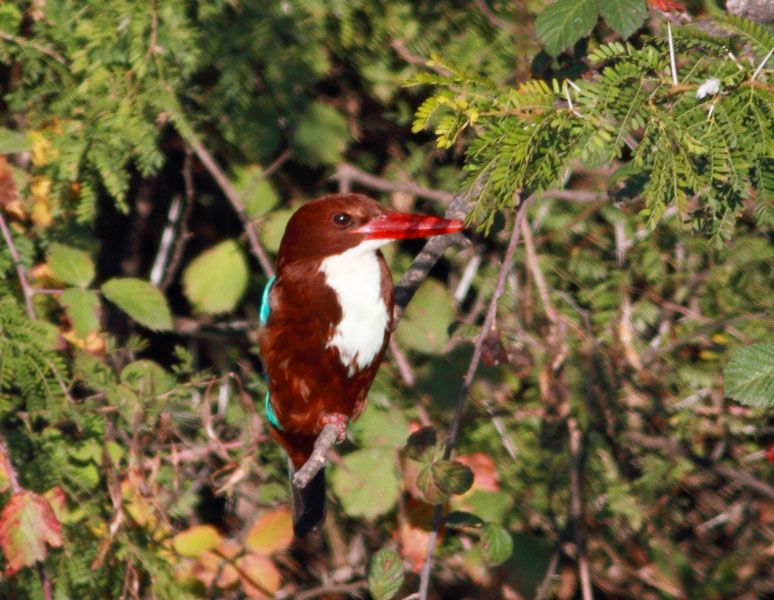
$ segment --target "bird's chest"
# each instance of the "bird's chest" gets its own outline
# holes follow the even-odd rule
[[[335,292],[341,311],[341,317],[327,342],[327,347],[338,349],[339,359],[350,375],[369,367],[380,352],[383,346],[389,322],[389,316],[382,288],[381,268],[376,253],[372,251],[367,253],[357,252],[345,252],[339,255],[326,258],[321,264],[320,270],[325,276],[325,282]]]

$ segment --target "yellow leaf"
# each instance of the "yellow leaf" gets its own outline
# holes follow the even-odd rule
[[[34,223],[41,227],[47,227],[52,223],[53,219],[51,212],[50,194],[51,186],[51,181],[48,177],[42,176],[34,178],[30,186],[30,196],[32,201],[31,218]]]
[[[198,557],[221,544],[222,539],[218,531],[213,527],[209,525],[198,525],[190,528],[176,535],[173,542],[175,549],[180,555],[193,558]]]
[[[248,553],[238,560],[240,578],[242,589],[247,597],[256,600],[272,598],[281,587],[281,575],[270,559],[264,555]]]
[[[50,157],[51,145],[50,141],[41,133],[36,131],[34,131],[29,134],[32,140],[31,159],[34,166],[42,166],[48,163]]]
[[[292,518],[289,508],[285,507],[262,514],[258,517],[249,530],[245,544],[246,548],[250,551],[267,555],[286,548],[290,545],[293,539]]]

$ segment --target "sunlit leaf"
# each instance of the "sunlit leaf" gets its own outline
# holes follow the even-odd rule
[[[469,467],[457,461],[440,460],[432,463],[431,468],[432,475],[439,487],[446,493],[456,495],[462,494],[468,490],[472,486],[474,478],[473,473]]]
[[[262,554],[248,553],[237,560],[242,590],[247,597],[256,600],[272,598],[280,588],[282,582],[280,573],[269,558]]]
[[[733,350],[729,361],[725,368],[724,375],[726,395],[743,404],[756,407],[769,407],[774,406],[774,343],[769,342],[740,347]]]
[[[133,278],[114,278],[102,285],[101,290],[105,297],[125,312],[138,323],[152,330],[172,330],[172,320],[170,311],[165,297],[159,290],[146,281]]]
[[[600,14],[611,27],[625,39],[629,38],[633,33],[643,25],[647,16],[647,8],[644,0],[598,0]]]
[[[84,251],[58,243],[52,243],[48,252],[47,261],[54,275],[60,280],[73,286],[84,287],[89,286],[95,275],[95,269],[94,264],[89,254]]]
[[[173,544],[176,552],[182,556],[194,558],[198,557],[221,544],[222,539],[218,531],[212,525],[195,525],[175,535],[173,539]]]
[[[61,303],[65,308],[67,316],[72,324],[76,334],[80,338],[86,338],[88,334],[99,329],[99,312],[100,304],[98,295],[95,291],[78,288],[69,288],[64,290],[59,299]]]
[[[279,210],[270,213],[263,222],[259,234],[260,240],[266,250],[276,254],[279,249],[281,240],[288,222],[293,213],[293,210]]]
[[[236,240],[227,240],[202,253],[188,265],[183,274],[183,282],[185,295],[197,312],[216,314],[232,311],[241,299],[246,288],[249,271],[246,259],[242,250]]]
[[[14,494],[4,507],[0,516],[0,544],[7,560],[6,574],[11,575],[23,568],[44,560],[47,554],[47,546],[60,547],[63,543],[62,530],[61,525],[48,501],[43,497],[26,490]]]
[[[438,353],[442,351],[449,339],[448,330],[454,319],[455,311],[451,295],[442,284],[434,280],[429,280],[424,282],[410,302],[396,332],[396,337],[399,343],[408,348],[429,354]]]
[[[513,540],[511,534],[500,525],[492,523],[487,523],[483,528],[481,535],[481,543],[482,553],[485,561],[491,565],[499,565],[506,561],[511,555],[513,551]]]
[[[269,554],[289,547],[293,540],[292,517],[290,510],[286,506],[262,514],[256,519],[248,532],[244,547],[253,552],[264,554]]]
[[[580,38],[589,33],[598,19],[597,0],[558,0],[546,7],[536,20],[535,25],[536,31],[539,37],[543,42],[547,53],[554,56],[571,46]]]
[[[335,108],[320,102],[313,102],[301,116],[291,143],[296,157],[301,161],[311,165],[328,164],[332,165],[341,162],[345,150],[350,139],[350,135],[346,120]]]
[[[387,548],[383,548],[374,555],[369,564],[368,575],[368,588],[371,595],[375,600],[389,600],[395,596],[401,587],[403,583],[405,575],[404,570],[400,556],[394,551]]]
[[[395,470],[396,453],[394,449],[385,447],[374,447],[355,451],[343,457],[341,466],[337,465],[332,473],[331,481],[333,490],[340,500],[346,513],[351,516],[372,518],[389,512],[396,504],[399,492],[398,480]]]

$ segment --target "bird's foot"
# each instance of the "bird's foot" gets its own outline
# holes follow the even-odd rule
[[[319,423],[321,428],[322,428],[329,424],[336,426],[338,432],[337,443],[341,443],[346,438],[346,430],[349,419],[346,415],[339,413],[335,413],[331,414],[324,414],[319,417]]]

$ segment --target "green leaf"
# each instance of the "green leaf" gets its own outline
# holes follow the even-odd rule
[[[436,432],[432,426],[425,426],[412,433],[406,441],[405,452],[409,459],[420,461],[423,460],[428,460],[432,458],[432,454],[436,447],[437,440],[437,436]]]
[[[399,484],[395,470],[396,451],[386,447],[375,447],[356,451],[345,456],[341,465],[336,465],[331,480],[333,491],[339,498],[346,513],[351,516],[373,518],[388,512],[395,506],[399,493]]]
[[[283,234],[288,223],[294,211],[289,209],[271,212],[262,223],[259,235],[260,240],[266,250],[275,254],[278,252]]]
[[[558,56],[562,51],[571,46],[579,39],[589,33],[596,23],[598,17],[597,0],[558,0],[552,4],[546,7],[542,13],[537,17],[535,25],[538,36],[543,41],[546,52],[552,56]]]
[[[31,142],[27,136],[21,132],[10,130],[6,128],[0,127],[0,155],[5,154],[19,153],[29,149],[31,146]],[[8,4],[2,4],[0,8],[11,6]]]
[[[235,187],[241,196],[245,208],[249,216],[254,218],[265,215],[279,203],[279,196],[271,182],[263,176],[263,169],[257,165],[252,165],[235,170]]]
[[[513,551],[513,540],[511,534],[500,525],[493,523],[488,523],[484,525],[481,536],[481,547],[484,560],[491,565],[495,566],[503,563],[510,557]]]
[[[72,324],[78,338],[84,339],[91,333],[98,330],[100,325],[99,320],[99,312],[100,304],[98,295],[95,291],[78,288],[69,288],[64,290],[59,299],[61,304],[65,307],[66,314]]]
[[[434,280],[428,280],[421,286],[408,306],[404,316],[396,332],[396,338],[399,343],[411,349],[428,354],[441,353],[449,339],[448,330],[454,319],[455,313],[452,297],[443,285]]]
[[[134,391],[142,395],[158,395],[171,391],[175,386],[175,378],[157,363],[151,360],[145,359],[140,359],[130,363],[123,368],[120,375],[121,382]]]
[[[114,278],[103,284],[101,290],[105,297],[140,324],[152,330],[172,330],[171,314],[165,297],[159,290],[146,281],[134,278]]]
[[[89,285],[93,279],[95,274],[95,269],[94,264],[90,256],[84,251],[58,243],[52,243],[48,251],[47,261],[52,271],[57,278],[68,284],[80,287],[85,287]]]
[[[360,445],[373,447],[380,446],[399,447],[403,445],[408,431],[408,422],[402,410],[396,407],[391,407],[386,410],[378,408],[374,403],[370,402],[362,415],[350,426],[349,430]]]
[[[416,486],[423,496],[426,501],[431,504],[440,504],[446,502],[450,495],[438,485],[438,480],[433,476],[432,465],[427,465],[419,471],[416,480]]]
[[[383,548],[376,553],[370,561],[368,573],[368,588],[371,595],[375,600],[389,600],[394,597],[401,587],[405,577],[404,569],[401,558],[395,551],[387,548]]]
[[[196,558],[202,555],[206,552],[215,548],[222,543],[221,535],[212,525],[195,525],[175,535],[173,543],[176,552],[182,556]]]
[[[17,30],[21,22],[22,14],[19,9],[12,3],[4,3],[0,5],[0,30],[11,33],[16,33]]]
[[[452,511],[443,519],[447,527],[472,528],[480,528],[484,525],[484,521],[480,517],[475,514],[463,511]]]
[[[440,460],[431,464],[431,470],[434,478],[437,484],[444,492],[454,495],[459,495],[464,493],[472,486],[474,478],[473,472],[468,466],[456,461]]]
[[[231,311],[240,301],[246,288],[249,271],[245,256],[236,240],[226,240],[202,253],[188,265],[183,274],[184,293],[193,306],[195,311],[200,313],[217,314]]]
[[[766,408],[774,406],[774,343],[768,342],[755,344],[734,349],[724,371],[725,395],[739,402],[749,406]]]
[[[295,157],[302,162],[312,165],[336,164],[342,161],[344,152],[350,139],[350,135],[346,119],[333,108],[323,103],[315,102],[310,105],[302,116],[291,142]]]
[[[629,38],[633,33],[643,25],[647,16],[647,8],[644,0],[598,0],[599,11],[601,15],[609,25],[625,39]]]

